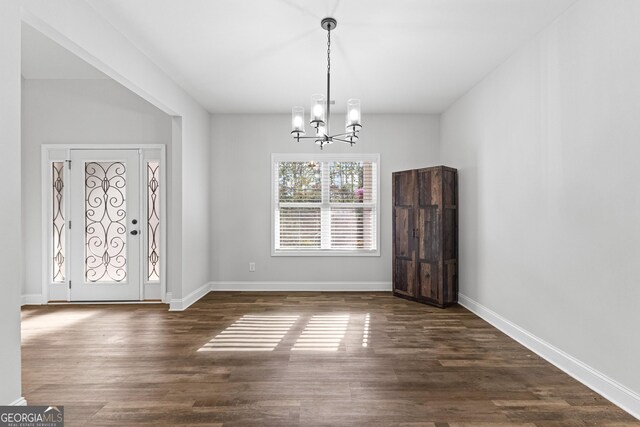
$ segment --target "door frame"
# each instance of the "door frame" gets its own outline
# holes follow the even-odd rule
[[[162,144],[41,144],[41,197],[42,209],[41,213],[42,229],[41,261],[42,269],[42,304],[58,301],[64,301],[72,303],[70,299],[69,278],[71,258],[65,259],[65,282],[55,282],[51,279],[53,268],[52,238],[53,230],[51,214],[52,201],[51,180],[51,164],[55,162],[64,162],[70,159],[71,150],[138,150],[140,154],[140,181],[142,190],[146,189],[146,162],[153,160],[159,161],[160,167],[160,183],[159,189],[160,205],[160,252],[159,256],[160,268],[159,295],[162,302],[167,304],[167,222],[166,218],[167,188],[170,184],[167,180],[166,165],[166,146]],[[149,284],[145,277],[146,268],[145,257],[148,246],[146,191],[140,191],[141,218],[145,218],[144,225],[141,220],[141,229],[144,229],[139,261],[141,266],[140,273],[139,303],[145,303],[145,289]],[[63,190],[63,200],[65,213],[70,213],[70,184],[66,181]],[[68,226],[64,229],[65,243],[65,253],[69,255],[70,241],[70,233]],[[65,162],[65,181],[69,179],[68,168]],[[132,303],[112,301],[108,303]]]

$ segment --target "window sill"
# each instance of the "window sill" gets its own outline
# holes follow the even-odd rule
[[[274,257],[380,257],[380,250],[370,251],[351,251],[323,250],[301,251],[272,250],[271,256]]]

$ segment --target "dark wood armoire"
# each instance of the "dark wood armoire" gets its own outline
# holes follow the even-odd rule
[[[437,166],[393,173],[393,292],[397,296],[441,307],[457,303],[458,295],[458,255],[457,170],[446,166]]]

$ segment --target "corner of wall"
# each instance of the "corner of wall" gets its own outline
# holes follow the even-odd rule
[[[173,298],[171,294],[167,294],[167,300],[169,303],[169,311],[183,311],[205,296],[211,290],[212,282],[209,282],[204,284],[183,298]]]

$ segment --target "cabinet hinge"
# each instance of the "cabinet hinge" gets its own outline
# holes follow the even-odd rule
[[[68,168],[70,170],[72,165],[72,161],[70,160],[65,160],[66,164],[67,162]]]
[[[68,226],[69,230],[70,230],[72,226],[72,222],[70,219],[68,223]]]
[[[70,279],[69,281],[69,288],[70,290],[72,286],[72,282]]]

